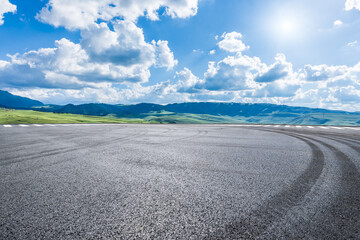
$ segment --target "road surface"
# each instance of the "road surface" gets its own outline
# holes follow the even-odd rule
[[[276,125],[255,126],[249,125],[173,125],[81,124],[36,124],[30,125],[0,125],[0,239],[231,239],[292,239],[296,238],[313,239],[360,239],[360,128]]]

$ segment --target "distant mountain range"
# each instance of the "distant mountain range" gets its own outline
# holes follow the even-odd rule
[[[10,94],[9,92],[0,90],[0,107],[12,108],[21,109],[26,109],[34,107],[43,106],[45,105],[42,102],[23,97],[18,96]]]
[[[301,107],[294,107],[283,105],[265,104],[231,103],[206,102],[191,102],[187,103],[178,103],[165,105],[161,105],[148,103],[143,103],[132,105],[120,105],[98,104],[93,103],[78,105],[69,104],[56,109],[55,111],[61,113],[73,113],[87,115],[105,116],[111,114],[122,116],[138,114],[144,114],[152,112],[157,112],[164,111],[178,113],[207,114],[212,115],[241,116],[247,117],[256,116],[266,116],[269,114],[274,114],[280,117],[293,117],[298,115],[296,114],[322,113],[341,113],[345,114],[348,112],[342,111],[336,111],[321,109],[316,109]]]
[[[135,118],[158,122],[171,123],[239,123],[292,124],[335,125],[360,125],[360,113],[354,113],[343,111],[337,111],[322,109],[317,109],[302,107],[295,107],[283,105],[267,104],[230,103],[208,102],[199,102],[179,103],[163,105],[148,103],[144,103],[132,105],[115,105],[94,103],[78,105],[69,104],[64,106],[54,105],[45,105],[38,101],[13,95],[4,91],[0,91],[0,106],[19,109],[29,109],[46,112],[65,113],[99,116],[107,116],[119,118]]]

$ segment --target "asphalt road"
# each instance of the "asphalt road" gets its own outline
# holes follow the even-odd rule
[[[57,125],[0,125],[0,239],[280,239],[360,239],[360,128],[300,126],[197,125],[126,125],[110,124],[92,125],[88,124],[80,125],[61,124]]]

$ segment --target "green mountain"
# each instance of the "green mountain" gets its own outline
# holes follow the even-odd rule
[[[180,103],[164,105],[145,103],[130,105],[88,104],[76,105],[70,104],[65,106],[45,109],[43,111],[51,111],[59,113],[68,113],[98,116],[106,116],[120,118],[138,118],[150,121],[169,123],[247,123],[270,124],[286,124],[321,125],[360,125],[360,113],[353,113],[342,111],[335,111],[323,109],[317,109],[302,107],[295,107],[284,105],[264,104],[231,103],[201,102],[197,103],[193,102],[187,103]]]
[[[29,109],[44,112],[49,112],[67,114],[75,114],[95,116],[104,116],[113,118],[130,119],[141,119],[152,122],[169,123],[245,123],[268,124],[287,124],[320,125],[360,125],[360,112],[350,112],[289,106],[285,105],[266,104],[230,103],[208,102],[197,102],[179,103],[164,105],[145,103],[130,105],[116,105],[92,103],[77,105],[69,104],[64,106],[56,105],[43,105],[41,102],[16,96],[4,91],[0,91],[0,105],[8,108]]]
[[[23,109],[27,109],[44,105],[42,102],[23,97],[18,96],[10,94],[9,92],[0,90],[0,106],[3,107],[10,108]]]

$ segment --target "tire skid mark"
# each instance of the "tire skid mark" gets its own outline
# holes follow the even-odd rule
[[[203,145],[209,147],[215,147],[232,148],[238,148],[255,149],[259,149],[259,146],[250,145],[238,144],[225,144],[207,143],[201,143],[197,145],[201,145],[199,146]],[[276,151],[288,150],[286,148],[282,147],[268,147],[265,149],[269,150]],[[193,145],[193,143],[189,142],[189,145]],[[298,150],[293,150],[293,152],[298,152]],[[261,145],[260,147],[262,147]]]
[[[49,167],[60,164],[74,160],[76,160],[76,157],[70,157],[68,158],[56,161],[54,161],[50,163],[42,164],[35,166],[33,166],[21,169],[22,170],[15,171],[8,176],[10,176],[15,174],[16,175],[27,172],[27,171],[36,170],[46,167]],[[6,175],[5,176],[6,178]]]
[[[359,144],[360,142],[360,137],[359,135],[347,134],[342,133],[328,132],[316,132],[317,135],[326,136],[346,137],[346,139],[350,139],[354,141],[358,141]],[[309,134],[313,135],[315,133],[312,131],[304,131],[293,129],[292,129],[291,133],[302,134],[302,135],[305,134],[309,135]],[[279,129],[276,131],[283,132],[287,130],[288,129]],[[269,131],[273,131],[273,130],[267,130]],[[274,129],[274,130],[275,133],[276,129]],[[265,129],[264,130],[265,132]]]
[[[11,153],[24,149],[21,146],[25,145],[27,146],[31,146],[43,143],[44,142],[55,141],[61,139],[59,140],[63,140],[64,138],[64,136],[61,136],[57,137],[51,137],[51,139],[45,139],[47,140],[41,139],[39,139],[40,142],[36,142],[32,140],[29,140],[25,142],[22,142],[20,147],[19,148],[19,144],[13,145],[15,144],[0,145],[1,150],[2,148],[2,153]],[[74,141],[78,139],[82,139],[83,138],[83,134],[81,133],[72,131],[71,133],[67,133],[66,136],[66,140],[69,141]],[[118,126],[116,127],[121,127],[117,129],[120,129],[126,128],[129,126],[123,125],[125,126]],[[49,129],[43,128],[43,132],[44,131]],[[44,135],[45,137],[49,137],[49,135]],[[40,129],[36,129],[37,131]],[[71,126],[71,124],[68,125]],[[70,130],[68,129],[67,129],[68,131]]]
[[[307,138],[317,142],[329,149],[336,157],[340,165],[341,170],[340,187],[340,191],[334,201],[330,206],[326,215],[317,221],[318,228],[312,228],[311,233],[316,236],[321,236],[321,234],[325,233],[335,239],[356,239],[359,237],[360,229],[360,175],[355,164],[352,161],[346,154],[337,148],[323,141],[307,136]],[[349,144],[343,141],[336,140],[336,139],[326,136],[325,138],[341,143],[355,150],[360,154],[359,147],[353,147]]]
[[[208,134],[208,131],[204,130],[198,130],[198,132],[196,134],[189,136],[181,138],[173,139],[170,141],[173,142],[187,140],[198,138],[204,136]]]
[[[331,139],[335,138],[339,140],[341,139],[346,141],[349,142],[354,143],[352,144],[360,145],[360,139],[356,139],[348,137],[344,137],[343,135],[338,135],[330,134],[332,135],[326,134],[322,134],[319,136],[325,137]]]
[[[30,141],[31,140],[24,142],[23,142],[16,144],[0,145],[0,147],[2,151],[2,153],[10,153],[23,149],[21,146],[25,146],[25,145],[29,147],[34,145],[41,144],[41,142],[37,142],[32,140]]]
[[[177,138],[171,138],[170,140],[162,141],[157,142],[157,144],[168,143],[166,144],[175,143],[179,141],[182,141],[187,140],[194,139],[204,136],[208,134],[208,131],[204,130],[197,130],[196,134],[195,134],[188,136]]]
[[[64,148],[61,148],[50,150],[43,151],[30,154],[24,155],[19,156],[10,158],[0,159],[2,161],[0,164],[0,166],[5,166],[11,164],[28,160],[32,160],[32,159],[41,157],[45,157],[67,152],[66,147],[62,147]]]
[[[304,172],[282,191],[273,196],[263,204],[251,212],[249,216],[233,222],[225,226],[225,233],[221,232],[219,236],[226,236],[226,239],[254,239],[260,237],[272,223],[283,218],[287,211],[301,202],[305,196],[312,188],[323,171],[325,160],[324,154],[318,146],[304,137],[293,135],[288,135],[306,143],[311,149],[312,153],[312,157],[311,161]],[[219,239],[217,235],[208,237],[208,239]]]
[[[344,138],[340,136],[335,136],[337,137],[327,137],[325,138],[329,139],[342,143],[347,146],[351,148],[360,153],[360,142],[355,141],[345,138]]]
[[[24,142],[19,145],[20,144],[12,145],[6,145],[1,147],[4,154],[5,153],[11,153],[25,149],[21,146],[25,146],[26,145],[27,147],[36,145],[44,143],[44,142],[47,143],[50,141],[52,141],[60,139],[64,139],[64,137],[62,135],[61,137],[57,137],[48,139],[41,139],[41,138],[36,141],[40,141],[38,142],[33,141],[29,142]],[[74,140],[82,138],[80,134],[76,133],[72,134],[68,134],[66,135],[66,139],[67,141]],[[49,137],[48,135],[44,137]],[[28,156],[29,154],[25,155]],[[3,150],[4,149],[6,150]]]
[[[85,148],[81,148],[75,149],[69,152],[80,150],[85,150],[91,148],[95,148],[101,146],[107,145],[109,143],[118,143],[123,141],[141,136],[143,136],[147,134],[147,131],[143,132],[136,134],[126,137],[120,138],[115,138],[114,140],[110,140],[99,144],[95,144],[91,146],[89,146]],[[76,158],[72,157],[62,160],[56,161],[46,164],[40,164],[40,165],[24,169],[18,172],[21,173],[32,170],[36,170],[45,167],[47,167],[55,165],[60,164],[74,160],[76,160]]]
[[[113,143],[115,144],[119,142],[123,142],[123,141],[136,138],[140,137],[145,136],[148,134],[148,130],[146,128],[145,132],[144,130],[139,132],[138,133],[126,136],[127,137],[116,138],[113,140],[109,141],[104,144],[101,144],[101,146],[102,146]]]
[[[331,232],[333,236],[338,239],[355,239],[359,237],[358,235],[360,230],[360,175],[356,166],[348,156],[330,144],[322,143],[334,153],[339,161],[342,172],[340,183],[341,188],[336,200],[330,208],[329,217],[323,219],[325,226],[331,226],[326,230]],[[344,144],[350,147],[348,144]]]
[[[60,151],[56,149],[57,150],[49,151],[46,153],[38,155],[39,154],[31,154],[34,156],[29,157],[21,158],[17,160],[13,161],[11,160],[13,159],[8,159],[8,161],[0,164],[1,167],[6,166],[13,164],[22,162],[27,161],[29,161],[38,158],[48,157],[53,156],[59,154],[71,152],[78,150],[80,148],[71,148],[73,149],[60,150]]]
[[[31,160],[39,158],[47,157],[76,151],[82,149],[91,149],[113,143],[115,144],[116,143],[130,139],[139,137],[147,134],[147,132],[139,132],[141,133],[131,135],[126,137],[118,138],[113,138],[107,141],[103,141],[100,143],[95,143],[85,147],[65,148],[61,148],[53,150],[40,152],[41,153],[34,153],[30,155],[26,155],[27,157],[22,156],[13,158],[3,159],[7,161],[3,163],[0,163],[0,166],[5,166],[13,164]]]

